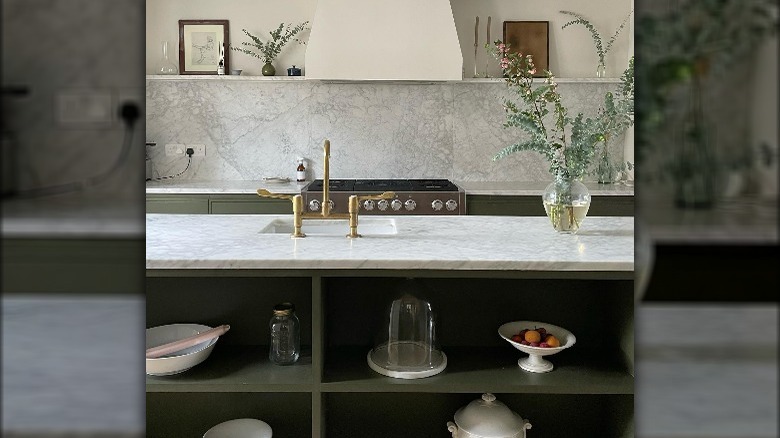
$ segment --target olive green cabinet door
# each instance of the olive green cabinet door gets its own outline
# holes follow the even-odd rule
[[[209,201],[207,196],[180,196],[162,195],[153,197],[148,195],[146,198],[146,213],[153,213],[188,214],[207,214],[209,211]]]
[[[210,202],[210,213],[215,214],[292,214],[292,204],[289,200],[261,199],[256,196],[252,199],[212,199]]]
[[[469,215],[523,216],[544,216],[545,212],[540,196],[507,196],[473,195],[467,197],[467,210]],[[588,215],[595,216],[634,216],[634,196],[594,196],[592,200]]]

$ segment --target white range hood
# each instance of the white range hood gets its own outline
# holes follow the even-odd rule
[[[399,80],[434,81],[461,80],[463,59],[449,0],[319,0],[313,21],[305,58],[306,79],[333,80]]]

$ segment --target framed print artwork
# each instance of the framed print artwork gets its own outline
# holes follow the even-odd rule
[[[534,64],[537,70],[535,77],[545,77],[544,71],[549,69],[549,21],[504,21],[503,26],[503,42],[510,44],[510,52],[519,52],[533,55]]]
[[[224,52],[224,63],[225,71],[229,73],[229,29],[228,20],[179,20],[179,68],[180,74],[216,74],[220,57]]]

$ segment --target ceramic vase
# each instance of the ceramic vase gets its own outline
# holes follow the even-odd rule
[[[262,68],[262,75],[265,76],[274,76],[276,71],[275,68],[271,63],[272,62],[266,62]]]

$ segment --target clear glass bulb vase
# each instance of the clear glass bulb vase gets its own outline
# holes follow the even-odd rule
[[[163,41],[161,45],[162,47],[162,51],[161,58],[156,69],[156,74],[167,75],[175,75],[179,73],[178,67],[176,65],[170,58],[169,53],[169,47],[167,41]]]
[[[542,195],[545,211],[555,230],[560,233],[571,234],[576,233],[587,214],[591,201],[591,196],[586,186],[578,180],[562,175],[556,175],[555,180],[547,186]]]

